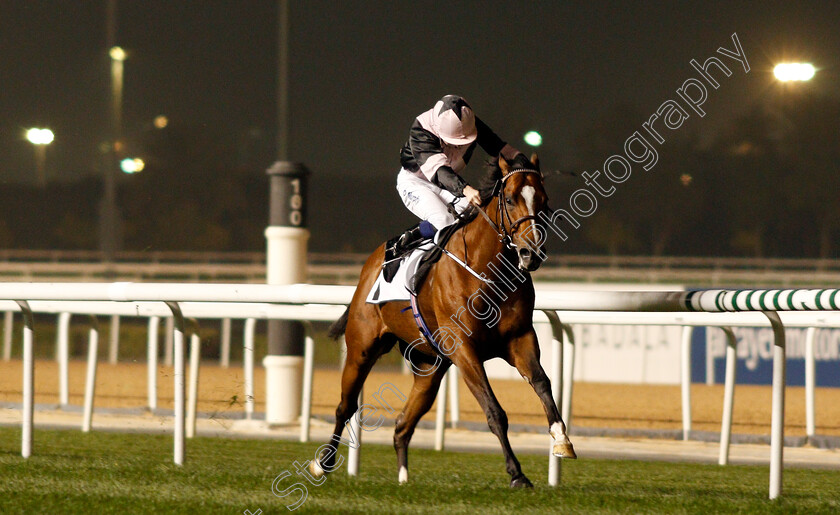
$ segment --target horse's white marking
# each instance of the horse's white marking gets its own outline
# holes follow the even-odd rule
[[[316,479],[322,477],[325,473],[319,463],[319,461],[317,458],[310,461],[310,472],[312,476]]]
[[[558,422],[556,422],[551,425],[550,430],[551,435],[555,441],[559,441],[564,438],[566,438],[565,427]]]
[[[534,187],[529,185],[522,188],[521,193],[522,196],[525,200],[529,215],[534,217],[534,200],[536,191]],[[535,243],[543,241],[543,236],[535,220],[531,220],[530,222],[532,234],[536,239]]]
[[[521,191],[521,195],[525,200],[529,215],[534,217],[534,206],[535,188],[532,186],[524,186]]]
[[[406,467],[402,466],[401,466],[399,470],[399,483],[406,483],[408,480],[408,472]]]
[[[554,440],[552,447],[552,453],[554,456],[571,459],[575,459],[576,455],[573,447],[565,432],[565,425],[561,422],[554,422],[550,428],[550,433]]]

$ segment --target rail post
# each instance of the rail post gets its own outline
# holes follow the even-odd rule
[[[572,398],[574,382],[575,346],[574,332],[569,324],[562,324],[563,330],[563,349],[562,353],[563,369],[562,408],[561,415],[567,427],[567,431],[571,433],[572,421]]]
[[[357,477],[359,473],[360,457],[360,449],[362,441],[362,434],[359,417],[359,411],[357,410],[346,425],[352,434],[351,436],[355,436],[356,446],[350,445],[348,451],[348,475],[352,477]],[[362,388],[359,393],[358,400],[358,405],[361,407],[364,403],[364,389]]]
[[[220,359],[219,363],[221,368],[228,368],[229,366],[231,335],[231,327],[232,323],[231,318],[226,317],[222,319],[220,331],[221,332],[220,339]]]
[[[170,368],[173,364],[173,341],[175,328],[174,323],[174,317],[167,317],[165,325],[164,348],[164,365]]]
[[[173,460],[176,465],[183,465],[185,453],[184,445],[185,441],[185,362],[184,341],[185,325],[182,312],[178,303],[167,300],[166,304],[173,313],[174,327],[173,343],[174,347],[174,372],[173,376],[174,388],[174,423],[173,432],[174,436],[173,451]]]
[[[435,436],[435,450],[440,451],[444,450],[445,440],[445,422],[447,402],[448,379],[449,371],[448,371],[441,380],[436,400],[436,413]],[[450,367],[451,371],[454,367]]]
[[[118,362],[119,342],[120,320],[120,315],[112,315],[110,320],[109,343],[109,364],[115,364]]]
[[[692,427],[691,410],[691,339],[693,328],[692,326],[684,326],[682,330],[681,343],[681,381],[682,415],[683,440],[688,441],[690,437]]]
[[[251,420],[253,416],[255,402],[254,395],[254,336],[256,324],[256,319],[252,318],[247,318],[244,326],[243,347],[243,360],[245,397],[244,402],[246,419]]]
[[[199,325],[196,319],[192,318],[189,321],[191,334],[190,337],[190,360],[188,386],[187,416],[185,432],[187,438],[191,438],[195,437],[198,388],[200,360],[200,346],[201,342],[199,330]]]
[[[311,422],[311,414],[314,362],[314,347],[313,330],[310,322],[305,322],[306,333],[304,359],[303,379],[303,383],[301,403],[301,425],[300,442],[308,442]]]
[[[816,432],[815,423],[815,385],[816,379],[814,347],[817,329],[814,327],[807,328],[806,337],[805,360],[805,389],[806,401],[805,405],[806,411],[806,434],[809,442],[812,442]]]
[[[764,315],[770,320],[774,335],[773,360],[771,438],[770,474],[769,483],[769,498],[774,499],[780,496],[782,489],[784,432],[786,367],[785,344],[785,330],[778,313],[774,311],[763,311]]]
[[[736,364],[737,360],[736,349],[737,342],[733,330],[729,327],[720,327],[725,333],[727,340],[725,375],[724,405],[723,409],[721,427],[721,436],[719,458],[719,465],[728,465],[731,437],[732,419],[734,403],[734,390],[736,378]]]
[[[460,411],[459,394],[459,374],[456,366],[451,366],[448,372],[447,376],[449,383],[450,424],[450,428],[454,428],[458,427]],[[401,360],[403,365],[407,365],[406,360]]]
[[[157,316],[151,316],[148,321],[147,338],[147,397],[149,410],[153,412],[157,407],[157,376],[158,354],[158,333],[160,318]]]
[[[13,326],[13,321],[14,311],[6,311],[4,315],[3,347],[3,361],[10,361],[12,348]]]
[[[90,324],[88,344],[88,355],[86,371],[86,381],[84,402],[82,428],[82,432],[90,432],[92,425],[93,408],[95,392],[98,350],[99,330],[98,318],[94,315],[90,315]]]
[[[27,301],[17,301],[22,313],[24,322],[22,359],[23,363],[23,382],[22,386],[23,394],[22,419],[22,439],[21,454],[23,458],[31,457],[32,443],[34,399],[34,363],[33,344],[34,318],[30,307]]]
[[[564,377],[563,355],[564,327],[556,312],[549,310],[543,310],[550,323],[552,338],[552,353],[550,370],[548,374],[551,380],[551,387],[552,397],[559,411],[562,413],[564,408],[563,403]],[[554,441],[552,436],[549,440],[549,453],[548,484],[551,486],[556,486],[560,483],[561,475],[561,459],[553,454]]]
[[[71,317],[71,313],[59,313],[57,332],[57,357],[59,372],[59,404],[64,409],[69,403],[68,382],[69,338],[69,325]]]

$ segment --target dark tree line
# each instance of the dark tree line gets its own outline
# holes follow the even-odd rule
[[[837,257],[839,249],[834,243],[840,225],[840,100],[815,95],[790,93],[774,102],[751,107],[706,144],[688,128],[681,129],[658,148],[659,162],[648,172],[636,167],[630,179],[616,187],[618,192],[600,202],[597,211],[569,242],[554,246],[555,251],[589,252],[613,254],[820,257]],[[599,169],[605,158],[621,149],[623,142],[646,118],[629,106],[619,104],[597,120],[576,140],[579,170]],[[562,192],[551,194],[568,197],[575,185],[567,181]]]
[[[730,256],[839,257],[840,247],[834,243],[840,232],[840,101],[812,94],[788,95],[745,111],[710,141],[702,141],[688,126],[673,132],[665,143],[657,147],[660,161],[649,172],[637,167],[630,179],[618,186],[615,195],[600,201],[598,208],[566,242],[552,241],[549,246],[551,253]],[[141,174],[120,177],[118,199],[123,221],[123,248],[130,250],[262,251],[266,247],[263,233],[268,217],[268,180],[264,171],[270,163],[248,164],[234,158],[241,153],[241,143],[195,126],[148,133],[139,143],[148,166]],[[393,170],[386,170],[387,180],[349,172],[340,177],[326,177],[312,170],[309,206],[312,250],[367,252],[412,222],[393,190]],[[23,185],[0,184],[0,247],[34,249],[98,249],[98,207],[102,193],[102,180],[95,173],[78,182],[49,184],[45,190]],[[608,109],[575,138],[574,170],[599,170],[605,158],[615,153],[647,117],[630,105],[620,104]],[[547,182],[552,205],[557,208],[583,181],[571,178]],[[548,167],[567,167],[560,163],[543,163]]]
[[[223,138],[194,127],[151,133],[139,144],[147,167],[139,174],[118,176],[117,202],[121,215],[123,248],[127,250],[193,250],[223,251],[263,250],[264,244],[263,231],[267,217],[267,181],[263,170],[232,164],[235,151]],[[38,249],[94,250],[99,248],[99,209],[104,187],[100,171],[77,182],[51,184],[42,189],[26,185],[0,185],[0,244],[5,248]]]

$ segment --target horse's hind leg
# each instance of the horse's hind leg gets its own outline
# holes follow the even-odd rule
[[[465,382],[485,413],[490,430],[495,434],[500,441],[505,458],[507,471],[511,477],[510,487],[532,487],[531,481],[522,473],[520,464],[514,454],[508,438],[508,420],[505,412],[496,398],[489,383],[482,363],[471,349],[465,349],[463,345],[458,350],[457,356],[453,356]]]
[[[358,398],[364,383],[372,367],[381,355],[391,349],[396,342],[396,338],[390,335],[383,336],[364,334],[370,331],[370,327],[360,330],[358,325],[349,324],[346,336],[347,354],[342,374],[341,387],[341,398],[336,411],[336,418],[333,434],[328,444],[328,448],[323,450],[317,458],[310,463],[310,471],[316,478],[336,469],[335,455],[338,448],[343,430],[346,424],[358,409]],[[357,434],[350,437],[356,438]]]
[[[511,341],[509,346],[510,352],[506,359],[522,376],[532,387],[542,402],[548,421],[550,433],[554,440],[553,454],[560,457],[574,459],[576,455],[573,447],[566,433],[566,428],[551,393],[550,381],[540,363],[540,352],[535,332],[532,330],[524,335]]]
[[[430,409],[437,395],[441,381],[449,367],[449,363],[445,364],[441,363],[434,371],[427,375],[421,375],[415,374],[413,386],[403,410],[397,418],[395,423],[394,442],[394,447],[396,451],[398,464],[398,479],[401,484],[408,481],[408,445],[418,422]],[[423,368],[422,364],[419,368]]]

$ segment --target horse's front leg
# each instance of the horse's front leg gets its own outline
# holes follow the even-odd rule
[[[520,464],[514,454],[508,438],[508,421],[507,416],[494,394],[487,378],[483,364],[478,358],[473,350],[462,345],[453,356],[453,360],[458,367],[464,380],[484,412],[490,429],[500,441],[505,458],[507,471],[511,477],[510,487],[529,487],[533,486],[526,476],[522,473]]]
[[[540,350],[535,332],[531,329],[522,336],[513,339],[508,347],[509,351],[506,361],[516,368],[521,375],[532,387],[542,402],[548,421],[550,434],[554,440],[553,454],[562,458],[577,458],[574,449],[566,433],[566,427],[551,393],[550,381],[540,363]]]

